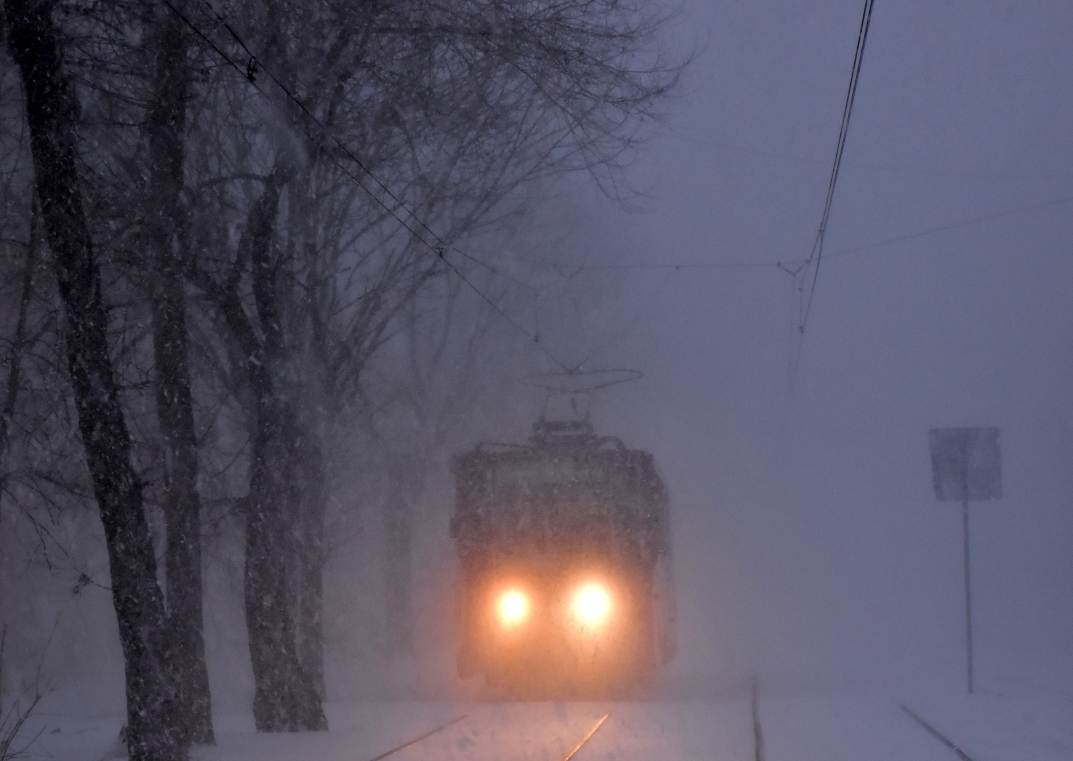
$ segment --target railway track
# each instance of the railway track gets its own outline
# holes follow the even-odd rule
[[[427,730],[365,761],[419,761],[450,758],[454,761],[500,761],[504,759],[551,759],[555,761],[582,761],[586,758],[595,758],[608,751],[607,740],[612,740],[616,756],[644,758],[671,739],[670,757],[677,758],[672,738],[638,742],[638,730],[644,735],[644,722],[638,723],[638,711],[625,707],[616,708],[616,723],[630,730],[599,742],[599,747],[585,748],[608,721],[610,712],[596,718],[592,714],[582,717],[550,704],[545,708],[498,708],[492,711],[463,714]],[[765,761],[764,733],[761,724],[759,691],[754,681],[751,699],[751,738],[746,740],[745,727],[741,727],[738,752],[719,753],[718,757],[745,757],[751,749],[753,761]],[[953,761],[974,761],[970,756],[935,725],[905,704],[900,704],[900,710],[921,728],[947,748]],[[713,757],[698,755],[696,749],[691,748],[682,758]],[[841,730],[844,719],[840,719],[831,731]],[[790,759],[804,757],[799,752],[788,755]],[[658,732],[661,724],[657,721],[651,727]],[[728,738],[736,736],[734,732],[726,731]]]
[[[462,715],[446,723],[432,729],[398,746],[384,752],[368,761],[381,761],[397,753],[415,746],[424,740],[460,722],[466,718],[466,715]]]
[[[577,743],[564,757],[561,761],[570,761],[577,753],[595,734],[611,715],[608,713],[601,717],[585,736],[580,739]]]
[[[961,761],[974,761],[964,751],[931,724],[903,703],[900,707],[905,713],[930,734],[937,739],[957,755]]]
[[[414,747],[445,730],[462,722],[467,716],[463,715],[418,735],[407,741],[368,760],[369,761],[383,761],[401,752]],[[605,713],[571,748],[562,759],[562,761],[571,761],[578,753],[593,737],[608,719],[611,713]]]

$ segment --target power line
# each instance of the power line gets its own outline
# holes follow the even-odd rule
[[[839,250],[828,254],[828,258],[860,253],[888,245],[977,224],[1044,208],[1073,202],[1073,195],[1062,198],[997,212],[965,221],[953,223],[872,243]]]
[[[800,272],[803,279],[807,278],[808,270],[812,269],[812,279],[807,299],[803,298],[801,318],[798,328],[800,334],[804,334],[812,304],[822,258],[824,241],[846,142],[867,39],[874,0],[865,0],[848,90],[846,96],[840,130],[822,215],[812,251]]]
[[[539,336],[531,334],[506,313],[500,306],[472,283],[447,257],[447,251],[454,251],[501,276],[513,280],[490,265],[449,244],[416,214],[383,182],[338,138],[284,85],[282,81],[269,70],[246,44],[230,24],[205,0],[205,5],[249,57],[245,69],[233,60],[169,0],[162,1],[174,13],[234,69],[272,103],[272,98],[256,83],[256,74],[262,70],[298,109],[397,205],[395,209],[391,207],[321,145],[307,129],[301,128],[312,142],[320,148],[324,155],[376,203],[434,255],[507,322],[533,342],[551,361],[562,369],[568,369],[547,347],[540,343]],[[434,239],[437,245],[431,243],[396,212],[396,208],[402,208],[418,227]]]
[[[672,270],[693,269],[738,269],[769,268],[777,266],[777,263],[771,262],[681,262],[677,263],[617,263],[576,265],[577,271],[589,270],[640,269],[659,270],[668,269]]]
[[[1032,204],[998,211],[970,219],[951,223],[869,243],[862,244],[836,250],[826,254],[827,259],[862,253],[893,244],[966,227],[1049,207],[1073,203],[1073,195]],[[719,269],[760,268],[764,269],[777,268],[792,275],[809,262],[809,259],[759,262],[694,262],[603,264],[586,264],[574,265],[570,277],[586,270],[620,269],[639,270]]]
[[[883,172],[913,175],[972,179],[973,178],[1008,180],[1068,180],[1073,176],[1070,172],[1060,173],[1043,173],[1023,171],[995,172],[953,168],[925,168],[913,166],[900,166],[889,164],[877,164],[854,161],[843,163],[847,168],[862,172]],[[727,142],[696,137],[679,132],[670,137],[681,142],[710,147],[718,150],[806,164],[821,165],[828,165],[830,160],[803,155],[781,152]]]
[[[163,3],[228,64],[268,99],[273,100],[256,81],[256,74],[262,70],[299,110],[397,205],[394,209],[369,188],[303,127],[303,131],[324,153],[328,159],[424,246],[515,329],[534,342],[552,362],[563,370],[571,369],[542,344],[539,335],[526,330],[447,259],[447,252],[455,252],[500,277],[532,290],[540,290],[505,273],[488,263],[448,243],[415,213],[338,138],[261,61],[224,17],[206,0],[205,4],[218,21],[249,57],[245,67],[233,60],[169,0]],[[687,262],[660,264],[638,264],[622,263],[578,265],[573,274],[586,270],[668,269],[672,273],[681,269],[729,269],[780,268],[793,276],[802,299],[798,314],[798,330],[803,336],[811,308],[833,199],[843,155],[866,43],[874,0],[866,0],[861,22],[836,150],[820,223],[812,250],[806,259],[775,262]],[[1015,209],[857,247],[837,251],[827,256],[840,256],[1048,206],[1069,202],[1071,197]],[[811,270],[812,279],[807,300],[803,299],[803,286]],[[404,210],[413,224],[399,216],[395,208]],[[649,307],[654,298],[631,321],[631,326]],[[415,227],[426,232],[438,245],[429,242]],[[664,286],[665,280],[657,289],[657,296]]]
[[[812,248],[807,258],[796,268],[782,265],[778,266],[792,276],[794,284],[792,299],[798,303],[798,322],[797,327],[799,334],[795,350],[789,364],[789,385],[792,389],[803,346],[804,335],[810,313],[822,260],[825,237],[847,137],[869,29],[874,0],[865,0],[848,88],[845,100],[837,145],[820,222]],[[811,280],[806,297],[805,288],[811,271]]]
[[[599,343],[576,365],[579,368],[603,351],[631,330],[656,301],[667,284],[681,268],[675,268],[670,270],[660,282],[651,296],[637,311],[632,318],[625,323],[616,331]]]
[[[574,366],[578,369],[629,331],[648,311],[660,296],[664,288],[675,274],[684,269],[707,270],[734,268],[755,268],[780,269],[793,275],[799,272],[806,264],[808,260],[774,262],[734,262],[710,263],[698,262],[643,264],[581,264],[572,266],[568,275],[560,272],[560,276],[568,280],[587,270],[604,270],[611,269],[640,271],[645,270],[655,271],[666,270],[667,274],[659,283],[650,298],[623,326],[598,344],[585,358]],[[964,221],[952,223],[874,242],[837,250],[828,254],[828,258],[868,252],[889,245],[986,222],[1040,209],[1073,202],[1072,196],[996,212]],[[551,267],[559,271],[560,265],[526,258],[531,263]]]

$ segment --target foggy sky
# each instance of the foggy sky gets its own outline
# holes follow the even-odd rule
[[[1073,142],[1073,6],[1062,3],[936,2],[876,5],[812,312],[791,391],[788,370],[796,345],[789,276],[774,267],[614,271],[614,283],[625,296],[605,301],[585,338],[548,336],[578,359],[654,299],[628,332],[603,349],[590,366],[637,366],[646,378],[598,396],[591,409],[598,428],[654,452],[672,492],[683,647],[676,669],[743,675],[756,667],[771,680],[937,682],[958,690],[965,682],[960,507],[933,497],[926,434],[932,426],[997,425],[1002,431],[1004,498],[971,506],[977,688],[987,691],[1073,690],[1073,318]],[[631,213],[589,191],[562,202],[559,213],[571,228],[555,242],[561,262],[773,263],[805,258],[819,222],[859,25],[861,2],[687,3],[677,28],[703,49],[662,131],[629,178],[645,194]],[[846,253],[838,252],[909,236],[906,240]]]

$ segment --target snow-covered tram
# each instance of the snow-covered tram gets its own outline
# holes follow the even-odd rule
[[[462,628],[457,670],[464,677],[483,675],[486,684],[500,694],[522,696],[600,695],[637,689],[674,655],[674,608],[667,495],[650,453],[629,449],[616,437],[597,437],[589,420],[550,421],[539,419],[526,446],[483,445],[453,458],[457,502],[450,526],[462,566]]]

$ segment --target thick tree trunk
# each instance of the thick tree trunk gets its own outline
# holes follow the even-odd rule
[[[303,475],[299,496],[301,500],[298,526],[295,532],[297,543],[293,566],[296,578],[294,607],[296,624],[296,642],[299,664],[310,679],[320,699],[325,700],[323,657],[323,602],[324,526],[327,498],[323,457],[319,440],[307,429],[300,431],[301,440],[299,467]]]
[[[165,563],[166,592],[175,654],[174,666],[181,712],[188,719],[191,742],[210,743],[214,742],[203,633],[200,503],[197,487],[197,448],[189,367],[181,237],[184,222],[180,206],[184,172],[184,147],[189,70],[186,58],[185,29],[176,14],[160,6],[155,19],[153,93],[145,124],[150,166],[150,185],[145,220],[148,241],[152,249],[151,271],[153,283],[152,318],[154,345],[154,379],[158,417],[165,450],[166,487],[165,512],[167,532]]]
[[[251,658],[255,679],[254,717],[259,731],[323,730],[327,727],[314,677],[303,667],[298,650],[295,587],[305,582],[297,572],[295,558],[299,557],[300,514],[302,497],[299,487],[302,465],[299,461],[300,439],[293,410],[279,399],[259,405],[246,534],[245,596]]]
[[[325,561],[324,526],[328,496],[322,443],[319,434],[316,413],[301,416],[301,443],[299,460],[302,474],[300,523],[296,530],[297,544],[293,564],[295,579],[294,609],[299,663],[311,680],[322,701],[326,695],[323,658],[323,569]],[[311,189],[318,153],[314,150],[306,157],[309,163],[288,187],[290,235],[295,254],[300,251],[306,263],[315,264],[308,275],[300,303],[309,326],[311,357],[314,363],[323,361],[328,353],[323,343],[326,338],[315,307],[323,297],[321,293],[327,279],[315,267],[317,260],[317,240],[316,223],[318,211]],[[303,385],[305,398],[323,399],[325,378],[323,372],[313,370]],[[307,403],[304,408],[308,414],[319,405]]]
[[[247,228],[240,244],[239,261],[249,259],[255,304],[263,338],[259,338],[248,318],[237,291],[237,276],[218,293],[223,314],[246,357],[245,367],[253,394],[255,424],[245,538],[244,597],[251,663],[255,681],[254,716],[258,731],[326,730],[327,726],[315,680],[303,667],[298,653],[295,598],[303,579],[295,572],[302,502],[303,438],[294,405],[279,392],[284,349],[278,302],[277,268],[271,258],[271,245],[283,179],[274,171],[248,216]]]
[[[169,761],[186,758],[188,745],[168,664],[169,642],[163,596],[156,580],[156,563],[138,478],[131,463],[131,442],[118,397],[106,336],[106,312],[102,298],[100,276],[80,195],[75,140],[76,106],[72,90],[61,72],[56,30],[51,17],[53,3],[34,0],[8,0],[6,7],[11,52],[19,68],[24,91],[37,193],[65,313],[66,346],[80,431],[106,537],[113,597],[125,660],[129,751],[133,761]]]

